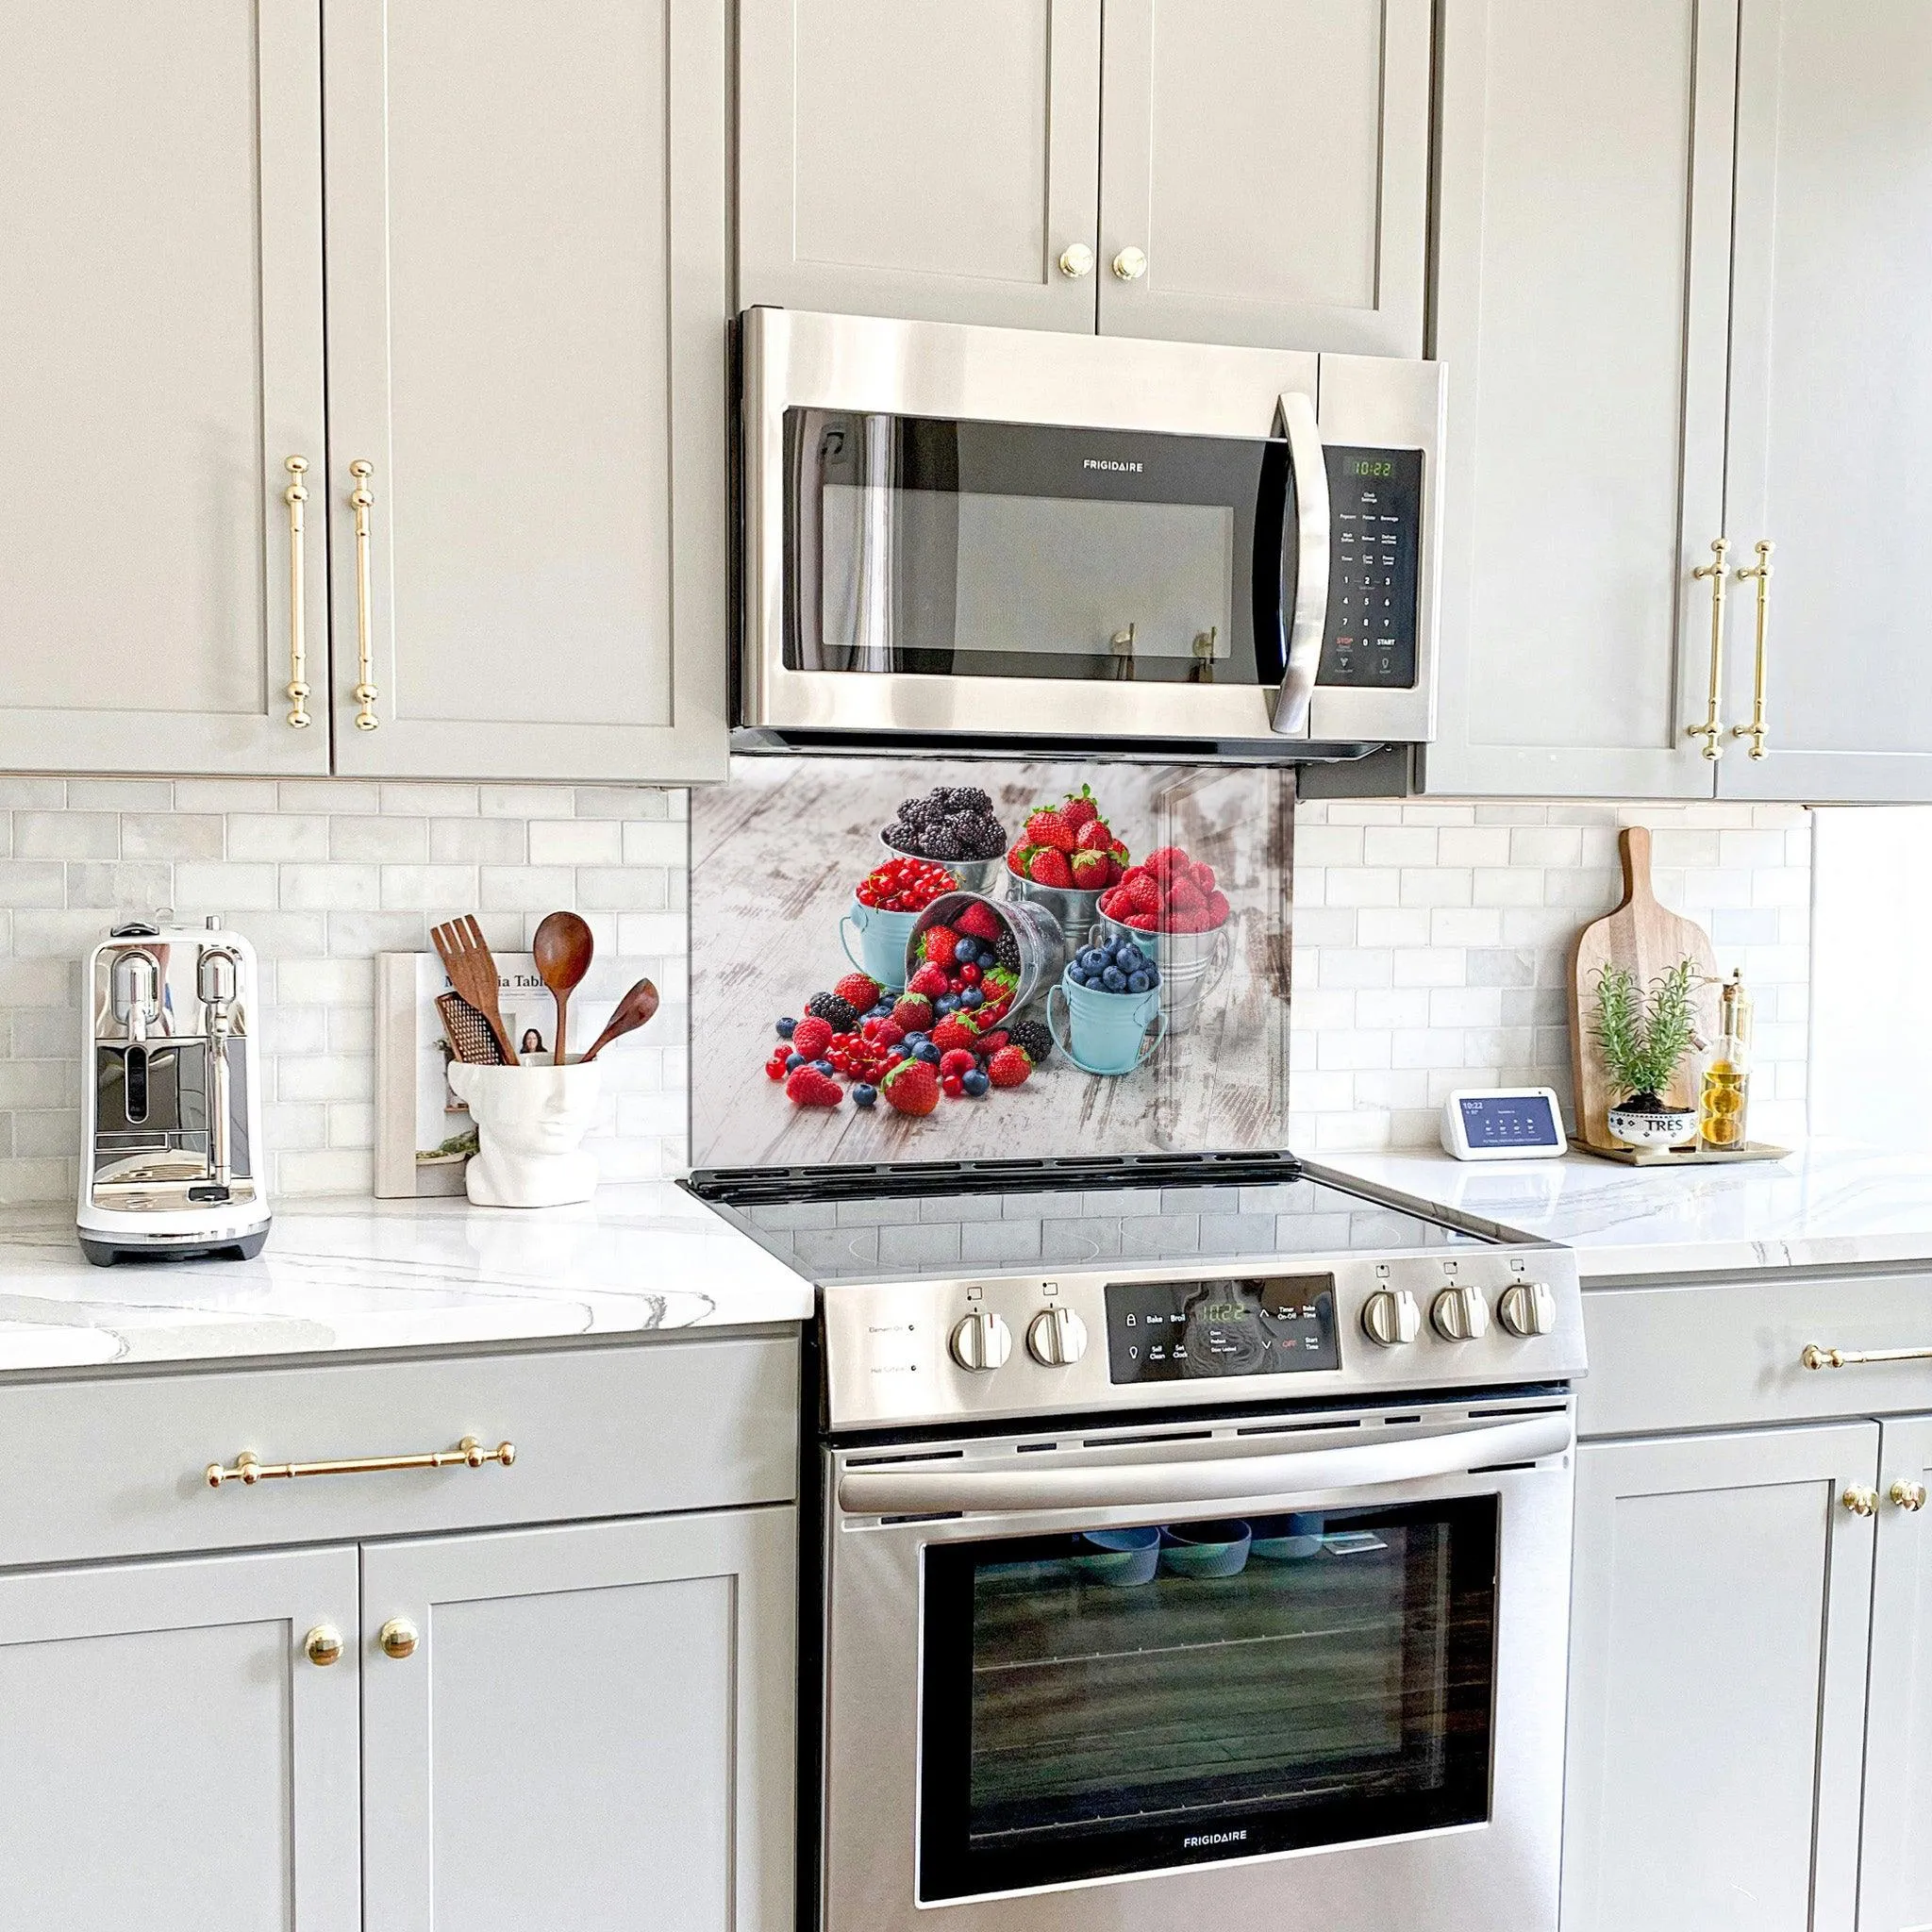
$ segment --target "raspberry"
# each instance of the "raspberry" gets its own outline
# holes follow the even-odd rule
[[[883,989],[868,975],[860,973],[852,973],[839,980],[833,990],[836,995],[861,1013],[867,1011],[878,1002]]]
[[[899,998],[892,1008],[892,1024],[902,1029],[902,1036],[917,1031],[927,1031],[933,1021],[933,1010],[929,999],[909,991]]]
[[[1188,915],[1204,910],[1208,901],[1190,877],[1183,876],[1175,880],[1168,895],[1167,908],[1171,914]]]
[[[943,1053],[939,1065],[941,1080],[948,1076],[961,1074],[976,1064],[976,1058],[974,1053],[963,1048],[955,1048]]]
[[[987,1071],[992,1085],[997,1088],[1011,1088],[1024,1084],[1033,1069],[1033,1061],[1020,1046],[1009,1045],[991,1056]]]
[[[1152,875],[1137,870],[1128,872],[1119,889],[1125,910],[1129,914],[1137,912],[1151,913],[1158,911],[1160,904],[1159,888]]]
[[[1213,868],[1204,862],[1195,862],[1191,869],[1191,875],[1193,883],[1204,896],[1214,891],[1216,885],[1216,875]]]
[[[820,1073],[810,1063],[793,1070],[786,1083],[786,1094],[794,1104],[809,1107],[836,1107],[842,1101],[843,1091],[835,1078]]]
[[[929,1115],[937,1107],[939,1096],[939,1077],[930,1063],[915,1059],[908,1059],[902,1062],[884,1077],[879,1090],[891,1107],[900,1113],[915,1117]]]
[[[1210,926],[1217,926],[1224,923],[1230,915],[1230,904],[1225,894],[1217,889],[1208,893],[1208,910]]]
[[[959,932],[985,942],[993,943],[1005,934],[1004,923],[991,906],[979,901],[974,901],[965,906],[954,921]]]
[[[902,1042],[907,1031],[894,1018],[867,1019],[861,1025],[861,1034],[869,1041],[881,1047],[896,1046]]]
[[[1154,912],[1133,912],[1123,923],[1134,929],[1145,931],[1154,931],[1158,929],[1158,920]]]
[[[829,1021],[815,1014],[799,1021],[792,1036],[791,1049],[808,1061],[820,1058],[834,1038],[835,1029]]]
[[[955,958],[958,935],[953,928],[941,923],[927,927],[922,936],[922,955],[926,963],[942,968],[950,966]]]
[[[1034,882],[1046,887],[1063,889],[1071,887],[1073,876],[1064,850],[1046,846],[1035,852],[1029,864],[1028,874]]]
[[[1041,808],[1031,814],[1025,822],[1024,834],[1028,842],[1036,846],[1049,847],[1064,854],[1074,850],[1075,831],[1058,812],[1049,808]]]

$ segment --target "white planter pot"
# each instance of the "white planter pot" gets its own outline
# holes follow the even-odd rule
[[[1691,1140],[1697,1131],[1698,1116],[1694,1109],[1635,1110],[1624,1108],[1609,1108],[1606,1118],[1610,1134],[1628,1146],[1643,1148],[1667,1148]]]
[[[449,1070],[450,1086],[468,1108],[477,1125],[479,1148],[465,1172],[466,1191],[472,1203],[492,1207],[542,1208],[583,1202],[592,1197],[599,1176],[595,1156],[581,1152],[581,1142],[595,1116],[602,1070],[593,1062],[559,1067],[453,1064]]]

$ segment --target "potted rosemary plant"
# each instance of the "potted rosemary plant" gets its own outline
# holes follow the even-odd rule
[[[1696,1109],[1672,1106],[1666,1097],[1679,1065],[1697,1044],[1693,993],[1699,978],[1693,962],[1687,958],[1655,978],[1646,991],[1628,969],[1607,963],[1598,974],[1592,1037],[1612,1090],[1624,1097],[1607,1109],[1607,1125],[1613,1137],[1633,1147],[1667,1147],[1690,1139],[1698,1128]]]

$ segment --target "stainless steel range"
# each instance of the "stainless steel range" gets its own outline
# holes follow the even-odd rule
[[[879,1932],[938,1907],[970,1932],[1166,1932],[1182,1924],[1264,1924],[1276,1932],[1400,1926],[1407,1932],[1552,1932],[1557,1913],[1572,1490],[1572,1382],[1586,1366],[1575,1268],[1564,1250],[1504,1245],[1398,1211],[1284,1160],[1177,1192],[1089,1185],[1058,1162],[1042,1192],[821,1198],[804,1211],[771,1181],[736,1193],[736,1217],[795,1259],[804,1241],[821,1284],[821,1674],[805,1718],[819,1734],[817,1905],[825,1932]],[[987,1233],[1009,1225],[1070,1259],[974,1267],[949,1257],[1017,1247]],[[878,1242],[898,1224],[934,1257],[923,1267],[880,1266]]]

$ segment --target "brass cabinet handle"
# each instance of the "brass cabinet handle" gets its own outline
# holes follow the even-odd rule
[[[1927,1490],[1924,1484],[1901,1478],[1893,1481],[1888,1493],[1890,1501],[1900,1509],[1909,1512],[1918,1512],[1924,1508],[1927,1500]]]
[[[1083,278],[1091,273],[1094,265],[1094,253],[1086,243],[1075,242],[1065,248],[1058,258],[1058,266],[1064,276],[1071,279]]]
[[[1924,1347],[1860,1352],[1845,1351],[1807,1343],[1800,1357],[1801,1365],[1807,1370],[1840,1369],[1850,1366],[1932,1359],[1932,1347]]]
[[[386,1622],[379,1629],[377,1642],[386,1657],[397,1660],[406,1659],[413,1654],[419,1642],[419,1633],[416,1626],[408,1618],[396,1617]]]
[[[332,1625],[324,1624],[316,1626],[308,1631],[304,1641],[304,1652],[309,1662],[319,1667],[327,1667],[337,1662],[342,1655],[344,1647],[341,1633]]]
[[[1749,755],[1755,761],[1766,756],[1767,641],[1773,542],[1761,540],[1754,546],[1757,560],[1755,567],[1737,569],[1736,575],[1741,581],[1756,580],[1756,641],[1753,716],[1750,724],[1732,727],[1731,736],[1752,740]]]
[[[1846,1509],[1860,1517],[1870,1517],[1875,1514],[1879,1503],[1875,1490],[1859,1486],[1851,1486],[1843,1491],[1840,1500]]]
[[[476,1470],[493,1462],[508,1468],[516,1458],[514,1444],[506,1441],[490,1449],[473,1436],[465,1436],[455,1448],[412,1454],[300,1462],[263,1463],[251,1452],[242,1452],[231,1468],[215,1461],[207,1466],[204,1476],[208,1488],[217,1490],[231,1480],[250,1487],[264,1480],[447,1468],[461,1465]]]
[[[1687,727],[1687,735],[1702,741],[1702,752],[1706,760],[1715,761],[1722,758],[1724,728],[1721,720],[1723,632],[1728,540],[1722,537],[1711,541],[1712,562],[1693,569],[1693,577],[1711,581],[1711,630],[1707,715],[1704,723]]]
[[[285,459],[285,468],[291,479],[283,494],[288,512],[290,552],[291,678],[285,691],[291,703],[286,724],[294,728],[306,728],[312,722],[306,704],[311,691],[306,677],[305,584],[304,553],[304,510],[308,493],[302,479],[308,467],[306,458],[293,454]]]
[[[380,722],[374,708],[379,694],[373,681],[373,648],[369,558],[371,530],[370,514],[374,499],[368,484],[374,466],[365,459],[357,459],[349,465],[355,483],[348,500],[355,512],[355,536],[358,681],[351,692],[359,707],[354,720],[357,729],[365,731],[376,729]]]
[[[1137,246],[1130,245],[1119,251],[1111,262],[1112,273],[1120,281],[1128,282],[1143,277],[1149,262],[1144,252]]]

